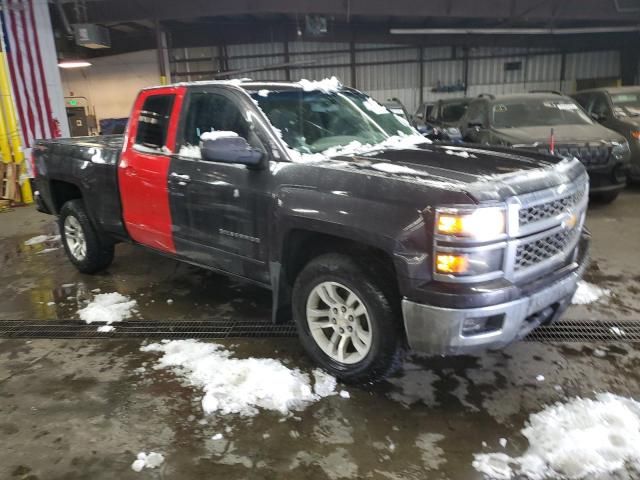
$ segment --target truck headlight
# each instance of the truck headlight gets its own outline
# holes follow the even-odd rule
[[[435,260],[435,271],[440,274],[459,276],[478,276],[502,270],[503,260],[503,248],[495,248],[495,249],[464,252],[436,251]]]
[[[506,233],[505,210],[497,207],[490,207],[488,208],[479,208],[472,210],[462,210],[454,208],[445,208],[436,210],[436,233],[442,235],[460,237],[466,237],[477,240],[488,240],[497,238]]]
[[[622,143],[615,142],[613,145],[612,153],[617,160],[621,160],[625,158],[629,153],[630,149],[628,144],[626,141]]]

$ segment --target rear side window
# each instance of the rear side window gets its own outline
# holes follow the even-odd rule
[[[135,144],[149,149],[160,150],[165,145],[171,112],[174,100],[174,95],[152,95],[145,100],[138,119],[138,124]]]
[[[468,106],[468,102],[461,102],[459,103],[453,103],[443,104],[441,117],[442,121],[447,122],[457,122],[463,116],[466,111]]]

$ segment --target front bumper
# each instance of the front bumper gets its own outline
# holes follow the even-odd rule
[[[524,337],[536,327],[557,320],[568,306],[587,265],[587,253],[585,248],[581,251],[575,267],[569,273],[552,283],[530,294],[516,300],[495,305],[464,309],[447,308],[413,302],[405,298],[402,302],[404,324],[409,347],[413,350],[433,355],[456,355],[473,353],[482,350],[503,347]],[[465,335],[462,330],[466,319],[490,319],[495,322],[501,322],[500,327],[484,333]]]

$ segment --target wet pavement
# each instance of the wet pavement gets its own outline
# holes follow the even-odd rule
[[[318,479],[361,478],[386,479],[482,479],[471,465],[474,453],[502,451],[515,456],[526,450],[527,442],[519,433],[529,415],[554,402],[605,391],[640,399],[640,348],[631,344],[562,344],[518,343],[501,352],[491,352],[478,357],[439,359],[410,357],[397,377],[374,387],[338,387],[349,391],[351,397],[329,396],[288,417],[268,411],[251,418],[215,415],[204,416],[200,403],[202,392],[181,382],[172,372],[150,368],[159,355],[140,352],[141,340],[19,340],[0,340],[0,479],[101,479],[124,478]],[[57,241],[28,246],[23,242],[36,235],[57,233],[51,218],[26,208],[0,214],[0,319],[33,319],[77,318],[76,311],[99,290],[103,293],[117,291],[138,301],[138,318],[160,320],[242,319],[259,321],[269,319],[270,293],[127,245],[118,245],[114,264],[107,273],[95,276],[80,275],[66,260]],[[640,320],[640,257],[637,253],[640,224],[637,208],[640,190],[631,190],[612,205],[591,207],[588,222],[594,236],[589,280],[612,291],[611,297],[593,305],[570,308],[568,319]],[[239,339],[222,342],[239,356],[275,357],[308,373],[313,368],[294,339]],[[135,473],[129,468],[139,451],[162,452],[167,459],[161,468]],[[216,433],[223,433],[223,440],[211,440]],[[504,449],[499,442],[502,437],[509,441]]]

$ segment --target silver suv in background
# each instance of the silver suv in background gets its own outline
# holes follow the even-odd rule
[[[577,92],[573,97],[588,113],[593,119],[608,128],[617,132],[625,137],[629,144],[631,152],[629,175],[630,180],[640,183],[640,86],[629,86],[627,87],[607,87]]]

